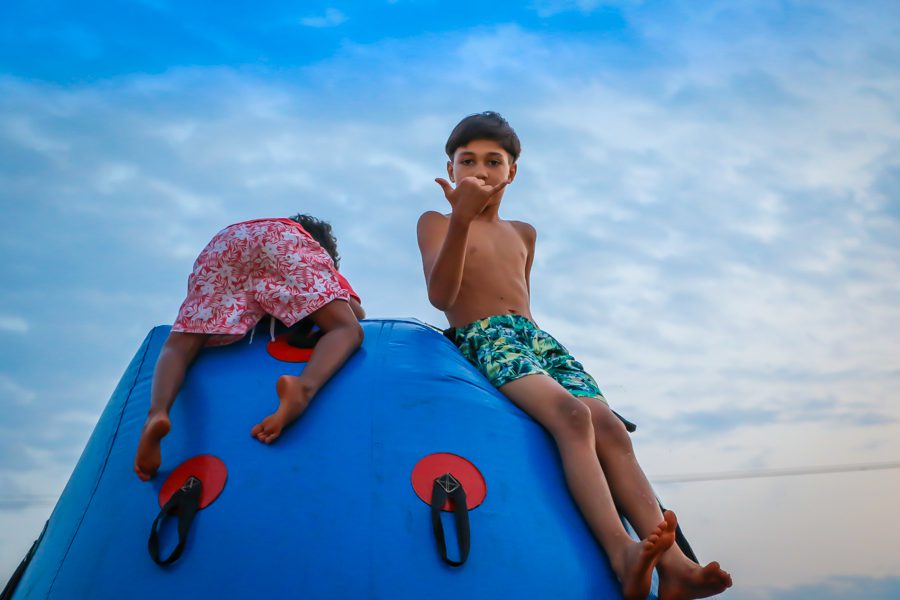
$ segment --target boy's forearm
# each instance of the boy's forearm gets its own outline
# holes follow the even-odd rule
[[[461,284],[470,223],[451,216],[446,235],[440,251],[436,259],[427,283],[429,299],[432,305],[441,310],[446,310],[454,303],[458,294]]]

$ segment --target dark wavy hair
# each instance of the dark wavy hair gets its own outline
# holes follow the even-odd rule
[[[456,150],[460,147],[466,145],[475,140],[489,140],[497,142],[510,156],[513,163],[517,160],[521,152],[521,144],[515,131],[499,113],[491,111],[468,115],[458,123],[451,133],[445,146],[445,151],[452,162]]]
[[[337,241],[333,233],[331,224],[306,214],[298,214],[289,218],[300,224],[326,251],[332,258],[336,268],[339,267],[340,257],[337,250]]]

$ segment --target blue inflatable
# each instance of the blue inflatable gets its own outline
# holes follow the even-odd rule
[[[138,437],[147,412],[153,368],[169,327],[156,327],[148,335],[116,389],[58,503],[12,597],[18,599],[95,599],[242,598],[247,597],[323,599],[344,598],[420,599],[552,598],[556,599],[621,598],[614,575],[567,492],[556,449],[546,432],[497,392],[437,330],[413,320],[365,320],[363,346],[318,395],[306,414],[269,447],[250,437],[250,428],[278,405],[274,389],[277,376],[304,368],[269,356],[265,336],[203,351],[193,367],[171,413],[173,429],[164,442],[161,472],[149,483],[140,482],[131,469]],[[482,503],[468,513],[471,543],[467,561],[457,568],[443,561],[437,549],[430,506],[416,495],[411,478],[417,463],[436,452],[462,456],[478,468],[487,488]],[[228,469],[227,483],[217,500],[196,514],[182,556],[170,565],[158,566],[147,551],[151,525],[160,511],[159,490],[171,472],[187,458],[209,454],[220,458]],[[443,513],[449,556],[459,555],[452,513]],[[174,518],[160,528],[164,554],[174,548],[177,536]]]

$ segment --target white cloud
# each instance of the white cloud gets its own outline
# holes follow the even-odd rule
[[[0,331],[3,331],[15,333],[25,333],[29,331],[29,323],[22,317],[10,315],[0,315]]]
[[[610,6],[614,7],[629,6],[633,6],[641,4],[642,0],[535,0],[532,4],[532,8],[542,17],[547,17],[566,12],[573,11],[577,11],[584,14],[590,13],[599,8]]]
[[[34,391],[21,385],[10,376],[0,372],[0,402],[9,409],[13,405],[26,405],[32,402],[37,395]]]
[[[887,21],[862,10],[820,15],[823,34],[812,28],[793,35],[771,36],[764,16],[739,4],[700,9],[689,19],[662,20],[630,3],[623,8],[643,41],[621,68],[622,48],[531,33],[519,27],[344,47],[340,55],[282,78],[227,69],[187,70],[106,82],[100,86],[59,88],[6,78],[0,81],[0,145],[40,162],[40,171],[3,172],[4,190],[19,190],[39,214],[36,229],[4,227],[4,242],[17,245],[40,274],[57,263],[38,263],[30,249],[37,245],[55,259],[71,254],[80,266],[121,254],[135,280],[116,278],[90,292],[69,282],[60,291],[80,310],[77,332],[98,343],[115,326],[165,318],[176,310],[192,258],[219,227],[240,219],[307,211],[333,220],[346,270],[373,316],[411,315],[443,323],[426,302],[413,225],[421,211],[445,206],[432,177],[444,174],[443,142],[456,120],[475,110],[500,109],[524,138],[519,177],[505,196],[504,215],[536,223],[540,235],[532,280],[536,317],[594,371],[614,406],[638,420],[637,451],[649,472],[661,473],[877,460],[900,453],[891,424],[858,425],[868,413],[898,420],[900,306],[900,223],[882,213],[886,198],[898,193],[881,175],[897,158],[900,118],[888,101],[900,91],[900,76],[878,68],[873,53],[899,54]],[[866,534],[879,524],[853,525],[855,498],[830,486],[725,484],[660,490],[678,510],[700,554],[736,566],[746,580],[802,583],[824,573],[863,573],[867,560],[886,574],[884,540],[867,554]],[[840,498],[842,520],[834,528],[858,553],[845,566],[813,552],[804,563],[773,564],[764,550],[793,526],[789,518],[830,497]],[[698,416],[750,415],[760,413],[722,434],[704,430]],[[103,250],[66,246],[66,236],[82,227],[104,242]],[[0,388],[22,406],[36,396],[5,375]],[[37,314],[0,318],[0,330],[24,332]],[[819,547],[828,547],[828,532],[803,516]],[[83,424],[86,391],[64,419]],[[48,224],[46,213],[78,218],[76,223]],[[96,368],[117,373],[122,356]],[[569,9],[591,10],[599,4],[569,2]],[[326,14],[318,27],[344,19]],[[734,543],[735,522],[742,524],[740,543]],[[693,428],[674,430],[696,416]]]
[[[303,18],[300,22],[305,26],[319,28],[335,27],[345,22],[348,18],[340,11],[333,8],[328,8],[322,16],[311,16]]]

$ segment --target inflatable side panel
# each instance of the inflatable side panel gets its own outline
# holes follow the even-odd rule
[[[451,343],[434,330],[407,322],[388,322],[391,334],[383,336],[387,345],[380,353],[389,360],[384,369],[386,393],[374,422],[383,450],[376,461],[378,472],[384,474],[385,504],[378,537],[397,539],[394,564],[405,567],[375,569],[381,598],[391,598],[389,590],[404,590],[411,597],[427,597],[436,588],[471,598],[519,597],[524,598],[616,598],[620,596],[603,554],[588,532],[567,491],[554,444],[544,430],[501,395],[481,374],[474,370]],[[435,452],[450,452],[466,457],[480,469],[488,486],[484,503],[470,513],[472,547],[467,563],[459,569],[442,564],[436,553],[428,508],[412,494],[397,494],[393,491],[409,488],[409,474],[420,457]]]
[[[156,357],[168,331],[168,327],[157,327],[148,334],[120,380],[100,418],[49,520],[43,537],[17,589],[16,598],[43,598],[49,596],[50,590],[81,526],[83,518],[94,496],[99,480],[107,466],[107,460],[118,433],[125,406],[131,396],[149,397],[149,386]]]
[[[171,413],[172,431],[164,440],[161,472],[149,483],[140,482],[132,470],[135,448],[148,409],[152,372],[168,327],[156,328],[150,333],[118,386],[50,520],[47,532],[14,598],[160,599],[173,597],[238,598],[265,593],[268,597],[341,598],[620,598],[617,582],[567,492],[556,449],[546,432],[496,391],[440,333],[414,320],[365,320],[365,344],[319,394],[304,415],[270,447],[249,436],[251,427],[277,408],[275,382],[281,374],[301,372],[303,365],[280,362],[267,354],[265,334],[226,347],[206,349],[192,367]],[[453,452],[473,462],[485,477],[488,490],[483,503],[469,513],[472,551],[463,567],[449,567],[439,557],[432,532],[430,508],[415,495],[410,479],[415,464],[427,454]],[[182,557],[167,567],[156,566],[146,550],[150,526],[159,511],[158,494],[165,479],[182,461],[200,454],[214,454],[228,466],[228,480],[220,497],[196,516]],[[163,530],[163,554],[174,546],[174,526]]]

